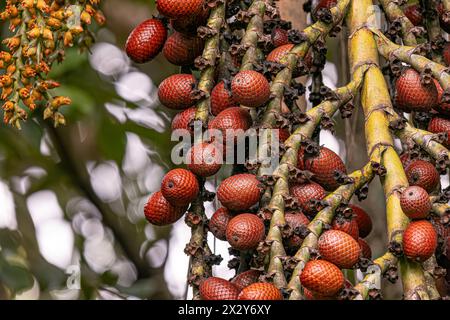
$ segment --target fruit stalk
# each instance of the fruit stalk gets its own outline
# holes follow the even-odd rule
[[[430,300],[440,300],[441,296],[436,286],[436,280],[435,282],[436,272],[435,273],[437,267],[438,268],[437,262],[435,256],[432,256],[431,258],[424,262],[423,266],[425,271],[425,275],[428,294],[429,294]]]
[[[425,9],[425,23],[429,40],[431,44],[432,52],[432,57],[433,61],[440,63],[443,61],[442,56],[438,52],[441,45],[443,44],[444,40],[442,36],[442,32],[440,27],[439,16],[437,9],[439,4],[437,0],[420,0],[421,7]]]
[[[396,58],[403,62],[410,64],[415,69],[419,72],[423,72],[427,70],[430,70],[434,78],[438,80],[444,90],[450,90],[450,75],[447,71],[446,67],[438,63],[434,62],[418,54],[417,47],[400,46],[392,42],[384,36],[380,30],[372,28],[372,32],[374,33],[377,44],[377,47],[380,53],[387,59]]]
[[[385,148],[380,146],[372,153],[370,162],[361,169],[356,171],[348,176],[353,182],[349,184],[341,186],[323,200],[326,204],[326,207],[318,213],[308,226],[308,229],[311,231],[304,240],[301,247],[297,252],[294,257],[297,261],[297,265],[293,271],[288,287],[291,291],[290,300],[297,300],[301,299],[301,285],[299,276],[306,263],[310,260],[312,250],[316,249],[318,240],[323,231],[325,226],[331,224],[335,214],[336,209],[343,203],[348,203],[356,191],[372,181],[376,173],[376,169],[379,165]]]
[[[396,21],[400,22],[401,26],[401,31],[403,40],[406,45],[412,46],[417,45],[417,41],[416,37],[414,33],[414,26],[412,22],[407,18],[403,11],[397,3],[391,0],[379,0],[385,12],[388,19],[392,23]]]
[[[202,91],[205,95],[205,98],[198,103],[196,112],[195,119],[200,121],[204,124],[206,124],[208,120],[210,99],[210,94],[214,84],[215,71],[217,62],[220,56],[220,38],[221,30],[225,23],[225,8],[226,4],[224,0],[223,2],[219,2],[212,10],[206,26],[205,28],[209,30],[210,37],[206,40],[204,50],[201,58],[199,59],[204,67],[201,74],[198,84],[198,89]]]
[[[376,17],[372,0],[352,0],[347,21],[352,36],[349,40],[349,53],[352,73],[360,66],[365,64],[371,66],[366,73],[361,96],[361,102],[365,116],[365,130],[367,145],[367,151],[370,157],[379,146],[385,146],[386,150],[382,156],[381,163],[386,169],[386,175],[381,179],[386,199],[387,213],[388,237],[391,243],[391,249],[401,253],[402,234],[409,222],[400,207],[399,192],[401,188],[408,186],[408,181],[399,157],[394,148],[394,143],[389,130],[389,122],[387,114],[392,108],[391,100],[385,79],[380,69],[376,42],[373,35],[368,26],[374,23]],[[424,288],[425,279],[420,266],[410,261],[403,260],[402,267],[402,279],[405,292],[416,292],[425,299],[428,294]],[[409,293],[406,297],[413,297]]]

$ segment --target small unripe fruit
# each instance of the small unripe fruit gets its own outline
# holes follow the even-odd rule
[[[163,23],[158,19],[150,19],[139,24],[130,34],[125,45],[128,57],[137,63],[144,63],[150,61],[160,53],[167,38],[167,30]]]
[[[245,288],[241,291],[238,297],[239,300],[283,300],[283,297],[279,289],[270,283],[263,283],[259,282],[261,283],[256,283],[252,284]]]
[[[323,260],[314,260],[308,262],[305,266],[300,276],[300,281],[303,286],[309,290],[317,293],[324,296],[330,297],[336,295],[344,286],[345,280],[343,274],[339,268],[333,264],[327,261]]]
[[[197,196],[199,192],[199,185],[197,179],[193,173],[185,169],[178,168],[173,170],[169,171],[163,179],[161,186],[161,192],[166,199],[174,206],[186,206],[194,200]]]
[[[194,102],[191,95],[196,84],[196,80],[193,75],[187,74],[175,74],[165,79],[160,85],[158,91],[158,96],[161,103],[168,108],[178,110],[183,110],[188,108],[192,106]]]
[[[403,249],[405,256],[411,259],[419,262],[423,262],[430,258],[434,253],[437,247],[437,234],[434,228],[430,222],[423,220],[411,222],[408,226],[404,232],[403,237]]]
[[[344,269],[350,269],[358,262],[361,249],[357,241],[348,234],[344,232],[335,230],[330,230],[323,233],[318,240],[318,249],[322,258],[334,264],[338,267]]]
[[[233,217],[233,216],[229,211],[228,209],[224,208],[219,208],[213,215],[210,220],[209,223],[209,229],[213,234],[214,236],[220,240],[226,241],[226,232],[227,226],[229,222]]]
[[[265,236],[265,229],[262,220],[253,214],[239,214],[232,219],[228,224],[226,232],[226,236],[227,240],[234,249],[241,250],[249,250],[254,249],[258,246],[259,242],[263,240]]]
[[[161,226],[169,225],[175,222],[181,218],[185,212],[187,208],[186,206],[174,206],[168,201],[164,197],[160,191],[158,191],[151,196],[148,201],[144,208],[144,213],[146,218],[150,223],[154,225]]]
[[[440,181],[440,177],[438,172],[434,166],[430,163],[422,160],[416,160],[411,163],[406,169],[406,174],[410,185],[415,186],[419,186],[426,190],[429,193],[436,189]]]
[[[217,190],[217,196],[222,205],[227,208],[234,211],[244,211],[255,205],[259,201],[261,193],[260,183],[254,174],[237,174],[225,179],[219,186]]]
[[[247,107],[256,108],[261,106],[269,100],[271,92],[269,83],[265,77],[260,73],[252,70],[240,71],[233,79],[231,87],[232,89],[232,96],[234,100],[238,103],[243,105]]]
[[[432,208],[430,197],[426,190],[418,186],[410,186],[404,190],[400,197],[400,201],[401,207],[406,216],[407,216],[411,219],[423,219],[427,217]]]
[[[352,204],[348,205],[353,211],[354,215],[354,219],[355,219],[358,225],[359,235],[359,237],[364,238],[368,236],[372,230],[373,226],[371,217],[369,216],[367,212],[360,207]]]
[[[198,176],[203,177],[208,177],[213,175],[217,173],[220,169],[222,165],[222,153],[220,149],[215,145],[211,143],[201,142],[203,143],[194,144],[188,152],[187,157],[188,160],[186,166],[187,164],[188,169]]]
[[[199,289],[199,293],[202,300],[237,300],[239,292],[236,286],[235,286],[230,282],[224,279],[216,277],[211,277],[204,280],[200,283]]]
[[[255,270],[248,270],[235,276],[231,281],[240,291],[246,287],[247,287],[252,284],[258,282],[259,278],[262,274],[261,271]]]
[[[295,184],[290,187],[290,192],[292,196],[296,198],[302,210],[305,214],[310,215],[316,211],[314,207],[314,201],[319,201],[325,198],[326,194],[325,190],[319,184],[312,182],[308,183],[300,184]]]

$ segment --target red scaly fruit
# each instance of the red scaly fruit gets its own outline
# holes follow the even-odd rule
[[[269,83],[265,77],[260,73],[252,70],[240,71],[233,79],[231,86],[233,99],[238,103],[248,107],[256,108],[261,106],[269,100],[271,92]]]
[[[159,191],[150,196],[144,208],[144,213],[146,218],[150,223],[154,225],[161,226],[169,225],[175,222],[181,218],[185,212],[187,208],[186,206],[174,206],[162,195],[161,191]]]
[[[186,206],[192,202],[197,196],[199,192],[199,184],[195,175],[191,172],[185,169],[178,168],[170,171],[166,174],[162,181],[161,186],[161,192],[166,199],[174,206]]]
[[[435,87],[434,81],[427,85],[423,84],[422,83],[420,74],[412,68],[405,69],[397,80],[395,85],[396,89],[395,103],[397,107],[403,111],[408,112],[415,111],[426,112],[430,110],[438,103],[438,95],[436,85]]]
[[[444,144],[445,144],[446,148],[450,146],[450,120],[446,118],[440,117],[434,117],[430,122],[427,130],[433,133],[447,133],[448,137]],[[449,106],[450,108],[450,103]]]
[[[279,141],[282,143],[284,143],[290,136],[291,135],[288,129],[286,128],[282,128],[281,130],[280,128],[278,132],[279,136]]]
[[[303,288],[303,294],[305,299],[311,301],[316,300],[320,301],[321,300],[333,300],[333,297],[327,297],[316,293],[307,289],[308,288]]]
[[[192,106],[195,102],[192,97],[192,92],[195,87],[196,83],[195,77],[189,74],[176,74],[169,77],[162,81],[159,87],[158,92],[159,99],[162,104],[168,108],[178,110],[183,110],[188,108]]]
[[[259,278],[262,274],[262,272],[258,270],[249,270],[244,272],[243,272],[235,276],[231,281],[239,290],[240,291],[245,288],[254,283],[258,282]]]
[[[432,208],[431,202],[428,194],[426,190],[421,187],[417,186],[410,186],[404,190],[400,197],[400,201],[401,207],[406,216],[407,216],[411,219],[425,219],[428,215]]]
[[[238,288],[230,282],[224,279],[216,277],[212,277],[205,279],[200,283],[199,288],[199,293],[202,300],[237,300],[239,292]]]
[[[226,109],[232,107],[236,107],[239,105],[233,99],[230,90],[229,92],[225,86],[224,81],[220,81],[212,90],[210,99],[211,103],[211,114],[216,116]]]
[[[422,25],[423,21],[423,17],[422,12],[420,5],[415,4],[413,5],[408,6],[404,9],[404,13],[414,26],[417,26]]]
[[[335,295],[344,287],[345,281],[343,274],[339,268],[333,264],[327,261],[323,260],[314,260],[308,262],[305,266],[300,276],[300,281],[303,286],[307,289],[316,293],[320,295],[330,297]]]
[[[267,56],[266,60],[270,62],[280,63],[280,62],[290,51],[294,46],[294,44],[285,44],[287,45],[280,46],[271,51]]]
[[[372,251],[369,245],[364,239],[360,238],[358,240],[359,247],[360,245],[362,257],[371,260],[372,258]]]
[[[222,165],[223,159],[222,153],[219,147],[212,143],[202,142],[203,143],[194,144],[188,152],[187,157],[187,168],[191,171],[196,175],[202,177],[208,177],[213,175],[217,173],[220,169]]]
[[[261,219],[254,214],[244,213],[245,214],[240,214],[231,219],[227,226],[226,235],[227,240],[234,249],[241,250],[249,250],[257,248],[259,242],[263,240],[265,236],[265,230],[264,225]]]
[[[418,220],[410,223],[404,232],[403,237],[403,249],[404,253],[407,257],[411,259],[419,262],[423,262],[430,258],[434,253],[437,247],[437,234],[432,224],[425,220]]]
[[[447,66],[450,66],[450,42],[448,42],[444,45],[443,52],[443,57],[445,62]]]
[[[179,129],[188,130],[192,135],[193,133],[193,129],[190,125],[192,124],[195,119],[195,116],[197,108],[195,107],[191,107],[176,114],[172,121],[171,129],[174,131]]]
[[[203,8],[200,12],[193,16],[188,16],[183,18],[177,19],[172,19],[170,22],[174,30],[187,35],[196,36],[198,27],[206,25],[207,20],[209,16],[210,10],[207,8]]]
[[[204,0],[182,0],[184,1],[176,0],[157,0],[156,2],[157,10],[163,15],[171,19],[178,19],[195,16],[203,9]]]
[[[411,154],[408,152],[406,152],[401,155],[400,154],[400,159],[402,163],[404,169],[405,169],[413,162],[417,160],[412,158],[411,159]]]
[[[295,234],[296,229],[303,227],[307,227],[310,221],[309,220],[302,212],[298,212],[294,213],[286,213],[285,215],[285,219],[286,223],[291,229],[294,232],[290,237],[286,239],[286,243],[287,247],[293,250],[299,249],[301,245],[303,241],[303,240],[299,235]]]
[[[312,179],[322,185],[326,190],[332,190],[336,189],[339,185],[335,178],[335,172],[337,171],[341,172],[345,174],[347,173],[345,165],[339,156],[331,150],[325,147],[321,147],[318,155],[314,156],[310,156],[306,155],[301,158],[299,153],[299,163],[303,161],[303,170],[307,170],[312,172],[314,175]],[[300,163],[299,167],[300,169],[301,164]]]
[[[336,230],[328,230],[321,235],[318,241],[318,247],[320,254],[324,260],[326,260],[334,264],[338,267],[344,269],[350,269],[358,262],[361,251],[361,249],[357,241],[348,234],[344,232]]]
[[[441,85],[440,84],[437,80],[433,79],[434,82],[437,89],[438,95],[438,102],[434,108],[437,111],[445,115],[450,115],[450,103],[446,103],[442,102],[442,99],[444,92]]]
[[[348,218],[343,216],[338,216],[333,219],[332,225],[332,229],[342,231],[348,234],[356,240],[359,238],[359,230],[357,221],[355,217]]]
[[[260,199],[261,192],[260,183],[255,175],[244,173],[240,174],[234,175],[222,181],[217,190],[217,195],[218,199],[223,206],[233,211],[245,211],[257,203]]]
[[[326,192],[324,188],[318,184],[313,182],[301,184],[295,184],[290,187],[290,194],[296,198],[302,210],[305,214],[309,215],[313,214],[316,210],[314,204],[312,200],[319,201],[325,198]]]
[[[167,30],[163,23],[158,19],[149,19],[140,24],[130,33],[125,46],[128,57],[137,63],[144,63],[150,61],[160,53],[167,38]]]
[[[444,19],[445,9],[444,5],[441,3],[439,3],[437,7],[438,12],[439,16],[440,25],[443,30],[447,33],[450,33],[450,22],[446,22]]]
[[[406,173],[410,186],[419,186],[426,190],[430,194],[438,185],[440,181],[440,176],[438,172],[434,166],[430,163],[426,161],[420,160],[416,160],[411,163],[406,169]]]
[[[275,47],[279,47],[285,45],[289,43],[288,32],[287,30],[277,27],[273,29],[271,34],[272,42]]]
[[[229,211],[228,209],[224,208],[219,208],[212,216],[209,222],[209,229],[214,236],[220,240],[226,241],[226,229],[229,222],[233,217],[233,216]]]
[[[254,283],[243,289],[238,296],[238,300],[283,300],[283,297],[279,289],[270,283],[264,283],[258,282],[260,283]]]
[[[190,37],[178,32],[175,32],[168,38],[163,48],[163,53],[166,59],[171,63],[178,66],[185,66],[190,65],[194,63],[195,58],[202,54],[204,44],[203,40],[197,37]]]
[[[373,227],[371,218],[365,210],[358,206],[351,204],[348,206],[352,209],[355,216],[354,217],[358,225],[359,235],[359,237],[364,238],[368,236],[372,230]]]
[[[226,109],[219,114],[216,118],[209,122],[208,128],[218,130],[222,133],[223,141],[225,144],[227,139],[227,134],[236,137],[239,135],[240,130],[246,131],[250,128],[252,124],[252,120],[249,112],[243,108],[237,107],[232,107]]]

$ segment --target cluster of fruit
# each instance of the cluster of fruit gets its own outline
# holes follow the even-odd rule
[[[258,13],[243,10],[261,1],[250,1],[157,0],[157,9],[165,18],[152,18],[142,23],[132,31],[126,44],[126,52],[134,62],[143,63],[151,60],[162,51],[165,57],[171,62],[193,73],[171,75],[160,84],[158,93],[160,101],[165,107],[178,111],[172,122],[172,130],[185,129],[192,133],[194,121],[199,120],[198,105],[206,100],[208,104],[208,122],[204,129],[231,130],[246,130],[257,125],[250,110],[258,109],[257,120],[273,96],[273,89],[278,85],[267,70],[271,66],[285,66],[288,56],[302,41],[293,41],[302,35],[277,18],[269,19],[264,13],[260,20],[270,24],[271,28],[263,28],[256,58],[262,65],[245,68],[238,49],[241,39],[245,39],[245,28]],[[239,167],[232,176],[222,181],[218,187],[216,195],[221,206],[204,225],[216,238],[228,242],[232,253],[243,259],[250,257],[246,268],[239,268],[238,274],[230,281],[204,274],[205,278],[191,284],[198,287],[199,296],[204,299],[283,299],[283,292],[269,281],[272,276],[265,273],[260,253],[267,250],[267,237],[271,218],[262,208],[262,200],[270,188],[252,169]],[[352,291],[352,285],[344,276],[342,269],[363,268],[372,257],[371,248],[364,239],[372,230],[372,219],[361,207],[345,204],[337,211],[331,223],[319,237],[317,244],[318,258],[307,262],[299,277],[305,299],[335,299],[340,297],[343,290]],[[310,143],[299,148],[296,161],[297,172],[307,172],[307,178],[300,181],[289,181],[288,192],[294,205],[286,205],[284,209],[283,244],[288,255],[292,256],[301,246],[311,222],[326,205],[323,199],[340,187],[347,174],[345,165],[338,155],[326,147],[312,147]],[[196,142],[186,154],[187,169],[173,169],[162,180],[161,189],[150,197],[145,208],[145,216],[150,223],[161,226],[172,224],[192,209],[198,198],[204,199],[204,179],[215,175],[221,168],[223,154],[217,154],[212,141]],[[403,252],[409,258],[422,263],[436,252],[438,246],[437,227],[448,229],[435,219],[431,219],[432,203],[429,195],[439,192],[439,173],[433,164],[413,156],[408,151],[402,157],[410,187],[402,191],[401,206],[406,215],[413,220],[404,233]],[[396,81],[396,107],[406,112],[443,111],[448,107],[441,102],[442,89],[437,81],[429,81],[411,68],[406,68]],[[221,27],[221,41],[214,49],[220,53],[236,52],[225,62],[229,78],[219,78],[220,70],[214,70],[214,85],[209,92],[199,92],[198,68],[202,71],[200,54],[207,54],[212,47],[202,50],[209,38],[199,37],[206,32],[203,26],[216,18],[217,8],[226,4],[224,21],[228,22]],[[321,0],[312,12],[314,19],[322,21],[333,21],[330,10],[338,1]],[[309,50],[301,62],[307,71],[316,64],[318,51]],[[280,142],[286,141],[291,134],[292,126],[284,126],[280,132]],[[217,54],[216,69],[222,64],[221,54]],[[432,130],[435,124],[430,123],[430,131],[443,132],[442,127]],[[295,75],[302,74],[297,70],[289,70]],[[255,25],[246,29],[252,31]]]
[[[66,48],[73,46],[76,41],[81,48],[86,48],[94,41],[88,27],[94,18],[100,26],[104,23],[105,19],[98,7],[100,0],[80,1],[69,2],[57,0],[27,0],[23,1],[15,0],[7,0],[5,10],[0,13],[0,20],[10,20],[10,30],[16,34],[1,41],[9,49],[0,53],[0,71],[4,71],[0,77],[0,86],[2,90],[0,100],[4,101],[2,108],[4,112],[3,122],[20,128],[20,121],[25,120],[30,112],[36,109],[38,103],[47,102],[43,114],[44,119],[52,119],[56,127],[65,123],[64,116],[58,111],[60,107],[71,103],[70,98],[61,96],[55,97],[51,95],[50,90],[58,87],[59,83],[47,78],[54,62],[61,62],[64,58]]]

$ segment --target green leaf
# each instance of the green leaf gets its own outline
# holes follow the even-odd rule
[[[126,145],[126,137],[125,132],[120,124],[115,121],[112,117],[105,116],[99,126],[98,139],[98,143],[101,151],[103,155],[106,159],[115,160],[120,167],[125,153]]]
[[[30,273],[25,267],[9,263],[0,256],[0,282],[2,283],[12,291],[15,293],[19,293],[31,288],[34,283],[34,279]]]

